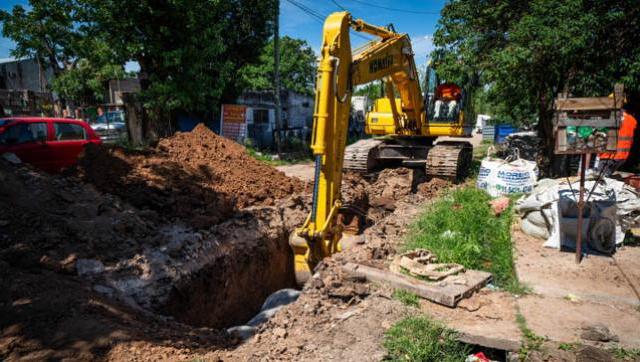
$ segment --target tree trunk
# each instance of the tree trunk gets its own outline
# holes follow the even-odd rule
[[[543,158],[539,163],[542,176],[555,177],[559,175],[562,166],[558,163],[559,159],[554,153],[555,141],[555,136],[553,130],[553,112],[549,110],[549,104],[547,95],[543,92],[539,92],[538,97],[538,133],[541,139],[543,152],[541,153]]]

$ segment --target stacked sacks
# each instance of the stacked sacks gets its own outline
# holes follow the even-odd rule
[[[545,246],[558,248],[562,245],[571,246],[575,240],[577,213],[576,201],[579,190],[579,182],[569,183],[560,180],[544,179],[539,181],[532,194],[517,201],[515,209],[522,218],[521,229],[529,235],[546,240]],[[584,215],[589,217],[584,224],[582,233],[585,240],[589,240],[589,246],[594,250],[607,253],[611,252],[615,244],[621,243],[624,238],[624,234],[633,222],[640,217],[640,198],[636,190],[629,186],[616,180],[605,178],[595,185],[595,181],[587,181],[584,186],[588,193],[593,189]]]

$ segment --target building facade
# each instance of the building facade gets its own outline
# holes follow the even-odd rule
[[[278,132],[284,140],[295,138],[305,141],[309,137],[313,119],[313,108],[314,100],[312,96],[301,94],[292,91],[282,90],[281,95],[282,119],[282,129],[277,131],[275,116],[275,99],[272,91],[254,91],[244,92],[238,99],[236,104],[243,105],[247,107],[246,111],[247,137],[249,139],[260,148],[269,148],[274,146],[274,141],[276,132]]]
[[[17,115],[35,115],[50,114],[54,111],[53,107],[54,95],[48,91],[49,84],[53,78],[53,69],[42,67],[36,59],[0,59],[0,115],[4,116]]]

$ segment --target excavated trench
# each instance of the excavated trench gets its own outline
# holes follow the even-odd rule
[[[258,239],[252,246],[244,245],[234,248],[227,253],[217,256],[172,289],[164,309],[166,313],[173,316],[181,322],[200,327],[223,328],[245,323],[256,314],[267,297],[275,291],[285,288],[292,288],[296,286],[293,271],[293,255],[288,243],[288,236],[279,231],[277,237],[267,236]]]
[[[217,231],[219,245],[197,267],[174,283],[159,311],[171,316],[184,323],[199,327],[226,328],[244,324],[258,313],[267,297],[280,289],[296,287],[293,265],[293,255],[288,243],[290,233],[304,221],[310,201],[308,196],[291,204],[276,207],[267,212],[261,211],[249,212],[248,220],[235,224],[231,222],[220,225]],[[339,218],[348,233],[362,233],[365,229],[388,215],[394,208],[392,204],[404,195],[417,192],[413,186],[413,175],[408,169],[384,171],[376,180],[365,180],[360,177],[346,177],[343,183],[343,196],[348,204],[356,213]]]

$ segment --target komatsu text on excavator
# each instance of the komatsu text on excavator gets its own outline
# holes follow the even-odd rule
[[[451,141],[433,143],[438,136],[470,137],[473,126],[463,110],[466,96],[464,90],[452,83],[439,84],[427,75],[426,84],[435,83],[434,94],[422,93],[409,37],[405,34],[396,33],[393,29],[371,25],[359,19],[355,21],[348,12],[336,12],[325,20],[316,88],[313,133],[311,146],[315,161],[315,176],[312,209],[304,224],[291,235],[290,244],[293,249],[296,279],[301,283],[308,279],[313,268],[324,258],[340,250],[342,228],[336,220],[342,206],[340,195],[343,168],[367,172],[391,162],[400,163],[406,166],[424,168],[427,174],[452,179],[462,179],[470,166],[472,148],[469,142]],[[386,97],[375,100],[373,109],[367,116],[365,129],[368,134],[383,137],[361,140],[346,148],[346,143],[352,90],[355,86],[375,81],[384,80]],[[350,29],[376,36],[375,40],[352,53],[349,33]]]

